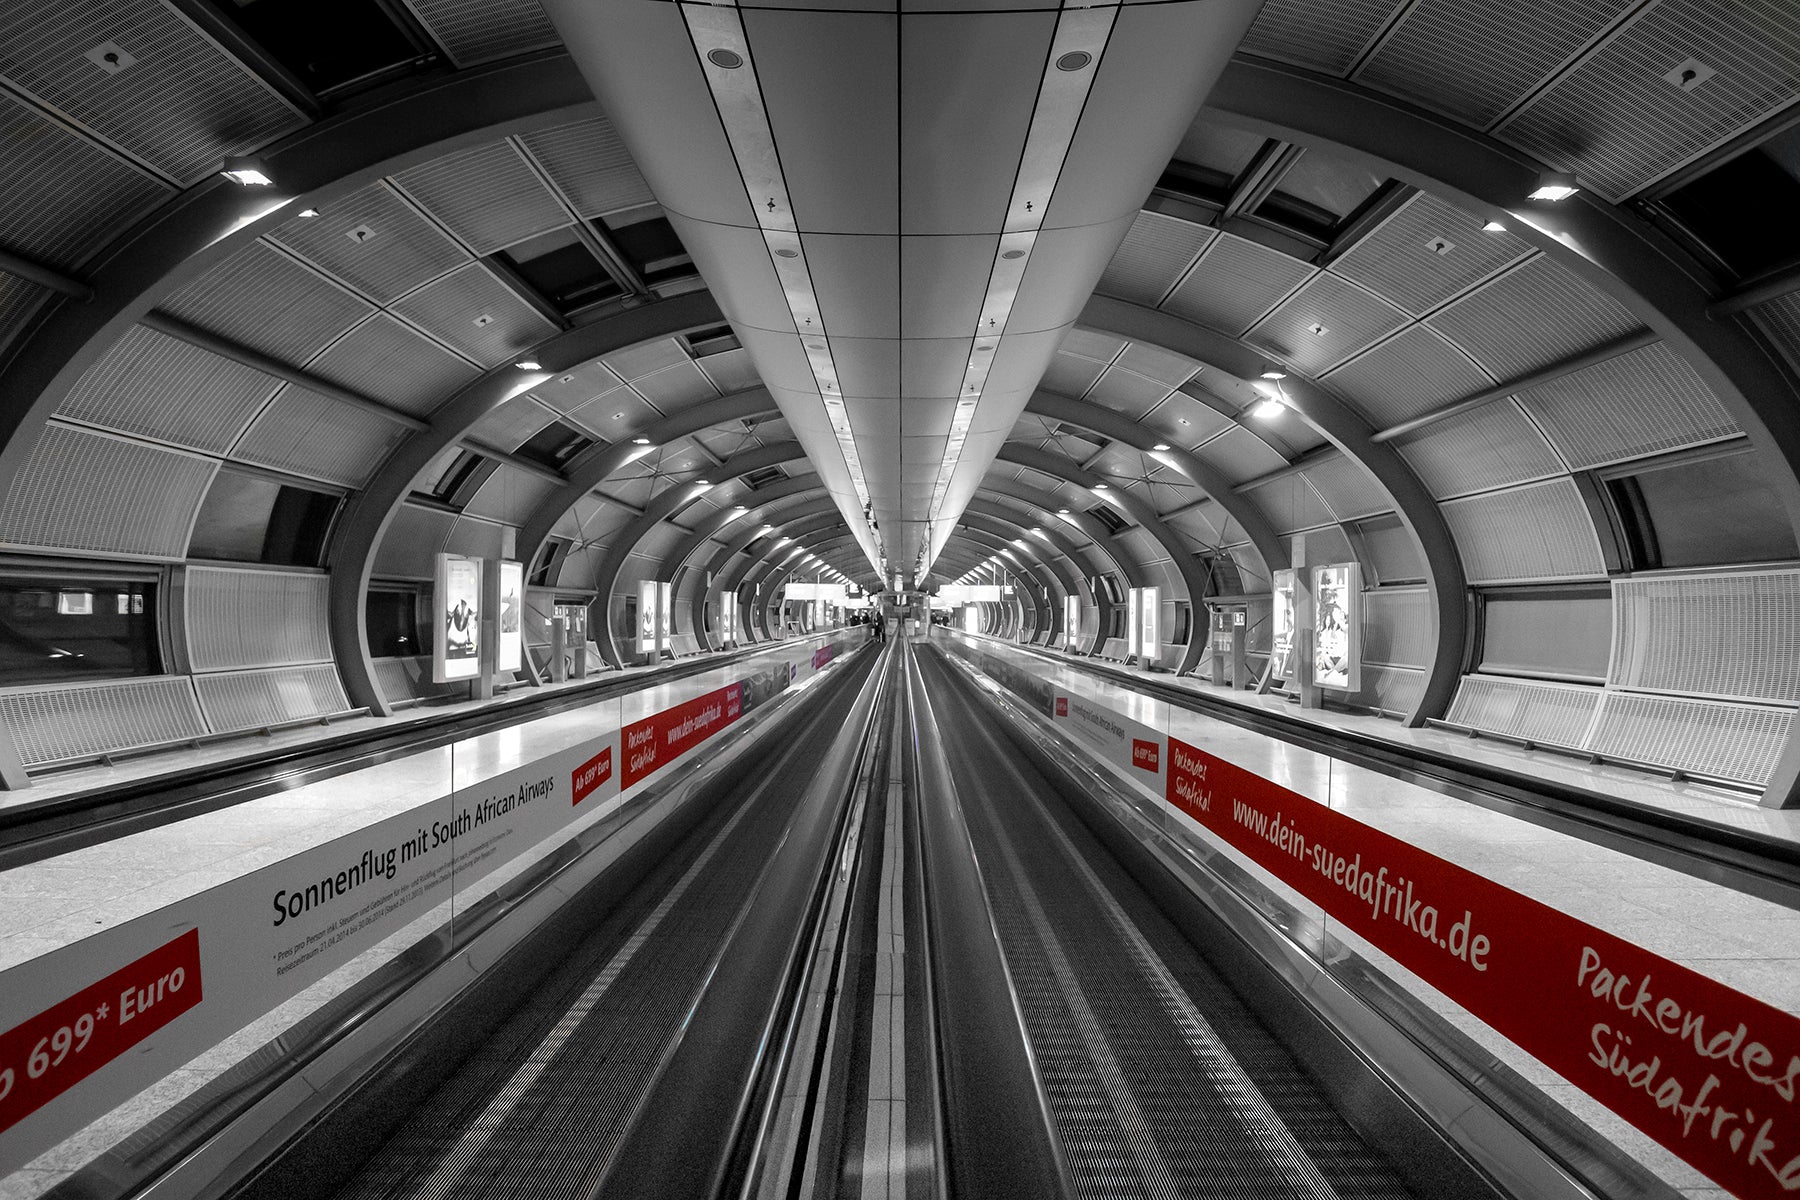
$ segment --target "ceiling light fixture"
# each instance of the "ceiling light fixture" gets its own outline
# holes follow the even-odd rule
[[[1153,451],[1160,452],[1168,451],[1171,447],[1166,443],[1159,442],[1153,445]]]
[[[515,362],[516,368],[525,371],[538,371],[542,368],[537,361],[528,359]]]
[[[253,156],[234,156],[225,158],[220,172],[223,176],[241,185],[262,187],[271,186],[274,181],[266,166],[260,158]]]
[[[310,219],[320,216],[320,210],[316,208],[308,208],[302,210],[298,215],[302,218]]]
[[[1506,232],[1506,226],[1501,222],[1497,220],[1489,220],[1482,227],[1483,231],[1492,233],[1497,232]]]
[[[1286,373],[1280,370],[1270,369],[1261,373],[1260,378],[1267,380],[1276,381],[1281,380],[1286,378]]]
[[[1581,189],[1574,174],[1563,172],[1542,172],[1539,177],[1536,187],[1529,193],[1529,199],[1548,202],[1559,202],[1576,194]]]

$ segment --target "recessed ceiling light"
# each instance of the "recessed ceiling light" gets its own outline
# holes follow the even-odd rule
[[[1260,419],[1269,419],[1282,414],[1285,410],[1285,406],[1280,399],[1270,396],[1252,409],[1252,415]]]
[[[1067,508],[1062,508],[1058,510],[1059,514],[1065,516],[1070,515],[1071,510]]]
[[[310,219],[320,216],[320,210],[316,208],[308,208],[302,210],[298,215],[302,218]]]
[[[527,359],[516,362],[515,365],[518,369],[525,371],[537,371],[541,369],[540,365],[536,360]]]
[[[1002,259],[1011,260],[1015,260],[1023,257],[1025,252],[1017,248],[1004,251],[1001,255]]]
[[[1186,418],[1177,418],[1178,424],[1182,426],[1186,426],[1190,425],[1190,421]]]
[[[1092,490],[1099,492],[1108,491],[1110,486],[1102,482],[1092,485]]]
[[[1092,56],[1088,52],[1076,50],[1066,53],[1057,59],[1056,64],[1058,69],[1067,72],[1077,71],[1087,67],[1092,60]]]
[[[1273,380],[1278,380],[1286,378],[1286,373],[1278,370],[1271,369],[1261,373],[1260,377],[1264,379]]]
[[[233,156],[225,159],[220,173],[225,177],[243,186],[271,186],[274,181],[262,160],[254,156]]]
[[[775,254],[779,257],[791,259],[798,257],[798,251],[792,248],[786,247],[775,249]]]
[[[1580,188],[1574,175],[1566,172],[1542,172],[1536,186],[1529,194],[1529,199],[1550,202],[1556,202],[1569,198],[1578,192]]]
[[[707,57],[714,65],[724,69],[736,69],[742,66],[743,60],[741,56],[732,50],[720,47],[709,52]]]
[[[633,444],[642,446],[651,444],[650,439],[643,436],[639,436],[632,439]]]
[[[1506,232],[1506,226],[1498,220],[1489,220],[1482,227],[1484,232]]]
[[[622,411],[620,412],[616,412],[612,415],[612,419],[616,420],[623,419],[626,414]]]
[[[1164,451],[1168,451],[1171,447],[1166,443],[1159,442],[1153,446],[1153,450],[1159,452]]]

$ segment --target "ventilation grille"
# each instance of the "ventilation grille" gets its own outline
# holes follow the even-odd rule
[[[1509,398],[1435,423],[1397,445],[1399,450],[1434,496],[1440,499],[1494,489],[1564,473],[1564,465],[1536,427]]]
[[[1269,350],[1309,374],[1317,375],[1407,323],[1404,313],[1370,292],[1333,275],[1321,272],[1269,314],[1247,336],[1246,341]]]
[[[1720,402],[1685,360],[1660,342],[1556,380],[1520,395],[1519,400],[1537,418],[1571,467],[1579,469],[1670,450],[1734,435],[1740,430]]]
[[[1596,752],[1758,785],[1766,782],[1787,741],[1793,722],[1793,710],[1608,692],[1589,749]]]
[[[1264,513],[1277,532],[1285,534],[1331,524],[1334,519],[1330,511],[1301,475],[1289,474],[1249,490],[1244,495]]]
[[[393,311],[487,368],[512,360],[516,353],[556,332],[552,324],[479,264],[471,264],[419,290],[394,306]],[[475,323],[487,317],[485,325]]]
[[[583,217],[597,216],[654,203],[655,198],[613,127],[603,118],[524,135],[522,142]]]
[[[304,364],[328,343],[375,310],[368,303],[323,278],[285,254],[259,242],[244,248],[167,300],[163,306],[168,313],[194,325],[294,365]]]
[[[276,469],[358,488],[406,434],[406,430],[376,413],[351,407],[287,384],[235,448],[233,457]]]
[[[4,229],[6,249],[50,265],[75,269],[110,240],[110,235],[166,199],[172,190],[72,134],[0,91],[0,182],[0,229]]]
[[[1400,0],[1334,0],[1323,5],[1315,0],[1272,0],[1264,5],[1240,46],[1241,50],[1262,56],[1293,62],[1338,75],[1345,73],[1359,56],[1364,48],[1386,23]]]
[[[1771,300],[1748,310],[1746,316],[1779,350],[1796,372],[1800,372],[1800,291]]]
[[[1429,592],[1422,589],[1391,590],[1380,589],[1364,593],[1363,655],[1366,662],[1417,667],[1424,667],[1432,659],[1434,649],[1432,634],[1435,624]]]
[[[217,467],[212,460],[158,449],[125,439],[83,431],[53,421],[47,424],[26,465],[14,479],[0,514],[0,538],[16,547],[45,547],[172,559],[183,557],[194,516]]]
[[[1702,152],[1792,103],[1800,65],[1800,7],[1780,2],[1748,4],[1727,0],[1689,0],[1644,6],[1630,24],[1497,129],[1495,134],[1560,169],[1576,171],[1586,185],[1616,203]],[[1717,69],[1717,74],[1691,91],[1681,91],[1662,77],[1688,55]]]
[[[1315,272],[1313,267],[1283,253],[1228,234],[1217,236],[1189,274],[1162,306],[1170,313],[1239,337]]]
[[[536,0],[408,0],[409,6],[417,12],[459,66],[467,66],[561,44],[553,26]]]
[[[274,240],[383,305],[469,260],[466,252],[382,181],[332,203],[314,218],[294,217],[271,236]],[[364,240],[351,237],[351,231],[367,228],[373,235]]]
[[[1425,688],[1426,674],[1422,671],[1390,666],[1364,665],[1362,674],[1361,703],[1393,713],[1410,714],[1416,707]]]
[[[1429,327],[1415,324],[1330,372],[1324,381],[1354,402],[1377,429],[1389,427],[1490,387],[1494,381],[1457,348]]]
[[[1470,583],[1516,582],[1560,578],[1599,577],[1605,573],[1598,539],[1586,509],[1572,481],[1563,479],[1447,502],[1440,507],[1451,528]]]
[[[224,453],[279,386],[277,379],[140,326],[133,326],[86,371],[59,407],[58,415],[217,453]]]
[[[27,767],[42,766],[103,753],[200,737],[206,730],[189,681],[184,677],[163,677],[110,683],[77,685],[0,693],[0,716]]]
[[[480,256],[570,223],[569,214],[511,143],[504,141],[446,155],[396,175],[395,181]]]
[[[194,681],[202,711],[214,731],[222,732],[258,728],[345,711],[350,707],[334,667],[327,665],[238,672],[198,676]]]
[[[1215,235],[1216,230],[1181,219],[1150,212],[1140,212],[1100,280],[1096,291],[1152,307],[1157,306]]]
[[[327,662],[333,659],[329,630],[329,580],[322,575],[190,566],[186,573],[185,628],[192,670],[197,672]]]
[[[1592,719],[1602,694],[1599,688],[1532,682],[1471,674],[1462,679],[1446,719],[1452,723],[1533,742],[1570,748],[1583,748]]]
[[[1518,266],[1433,316],[1429,322],[1462,348],[1497,379],[1503,382],[1561,361],[1636,330],[1639,323],[1616,302],[1541,255]]]
[[[1737,574],[1615,580],[1614,587],[1614,635],[1611,683],[1621,686],[1716,697],[1800,702],[1800,570]]]
[[[1343,455],[1337,455],[1306,469],[1301,475],[1323,499],[1335,518],[1340,521],[1393,510],[1394,504],[1386,490],[1372,475],[1353,460]]]

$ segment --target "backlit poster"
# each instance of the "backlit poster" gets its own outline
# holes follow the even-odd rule
[[[1127,655],[1133,657],[1140,656],[1143,652],[1141,630],[1142,589],[1135,587],[1128,589],[1127,598],[1126,628],[1127,634]]]
[[[1064,648],[1071,651],[1076,651],[1079,637],[1080,609],[1080,599],[1076,594],[1065,595],[1064,610]]]
[[[738,615],[735,595],[726,595],[721,599],[720,616],[720,639],[722,644],[735,642],[737,638],[737,623]]]
[[[659,581],[656,585],[657,593],[657,610],[659,623],[657,631],[657,645],[659,650],[668,649],[672,644],[672,583]]]
[[[1271,664],[1273,677],[1291,680],[1294,675],[1294,649],[1295,643],[1294,612],[1295,572],[1289,568],[1273,571],[1272,596],[1273,602],[1271,644]]]
[[[517,671],[522,665],[522,615],[524,599],[524,563],[502,559],[499,565],[499,623],[497,649],[497,668],[502,671]]]
[[[480,672],[480,606],[482,590],[481,562],[477,559],[450,553],[439,553],[436,558],[435,602],[439,629],[433,643],[433,681],[439,683],[476,678]]]
[[[1158,621],[1160,602],[1160,589],[1153,587],[1140,589],[1138,617],[1140,648],[1138,652],[1144,659],[1155,659],[1160,655]]]
[[[656,639],[658,606],[657,583],[652,580],[639,581],[638,589],[636,649],[638,654],[647,655],[656,652]]]
[[[977,606],[973,604],[963,606],[963,631],[970,634],[977,634],[981,632],[981,625],[980,612]]]
[[[1315,602],[1314,681],[1318,687],[1355,692],[1360,686],[1360,573],[1358,563],[1313,567],[1311,579]]]

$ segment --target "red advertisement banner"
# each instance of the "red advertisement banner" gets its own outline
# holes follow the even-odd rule
[[[1741,1198],[1791,1196],[1800,1189],[1800,1125],[1793,1102],[1800,1085],[1800,1019],[1171,737],[1166,800],[1570,1081]]]
[[[818,670],[833,660],[835,652],[835,643],[827,643],[814,651],[812,657],[812,666],[814,670]]]
[[[202,1002],[198,930],[190,930],[0,1035],[0,1132],[5,1130]]]
[[[604,748],[596,755],[582,763],[573,770],[571,776],[572,806],[576,806],[602,786],[612,776],[612,747]]]
[[[742,684],[734,683],[625,726],[621,732],[623,764],[620,787],[628,788],[699,743],[736,721],[741,714]]]
[[[1132,766],[1155,773],[1160,770],[1160,746],[1159,742],[1133,738],[1131,746]]]

